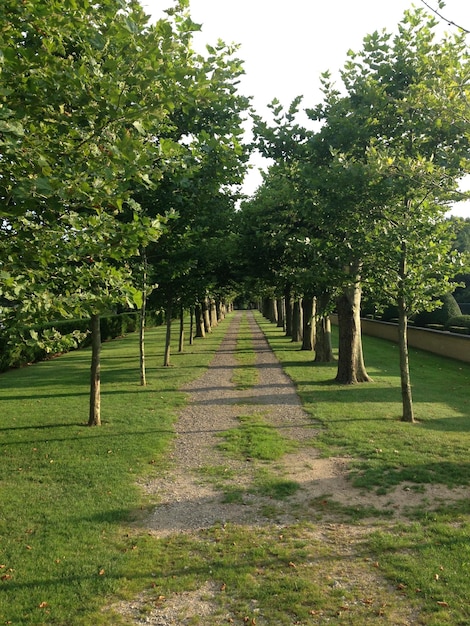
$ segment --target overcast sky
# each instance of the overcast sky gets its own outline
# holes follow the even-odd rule
[[[241,45],[237,56],[244,61],[245,75],[240,82],[240,93],[252,97],[253,105],[259,114],[267,116],[267,104],[276,98],[286,107],[298,95],[304,95],[303,106],[312,107],[321,101],[320,74],[327,70],[334,74],[343,67],[348,49],[361,50],[364,36],[382,28],[393,31],[406,10],[413,6],[425,8],[420,0],[321,0],[190,0],[190,11],[193,21],[202,24],[202,32],[195,35],[194,46],[203,52],[206,43],[213,44],[220,40]],[[470,0],[447,0],[446,5],[440,12],[448,19],[470,30]],[[170,0],[140,0],[145,9],[154,18],[160,18],[164,9],[174,5]],[[255,159],[255,171],[248,175],[244,190],[251,194],[262,180],[256,170],[265,163],[262,159]],[[470,202],[453,212],[470,218]],[[438,9],[438,0],[426,0],[427,4]],[[454,28],[444,23],[446,29]]]

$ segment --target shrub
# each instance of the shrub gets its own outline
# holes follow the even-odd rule
[[[79,319],[61,320],[36,325],[25,329],[19,337],[15,335],[14,339],[6,332],[0,336],[0,372],[35,362],[43,360],[51,356],[90,345],[90,318],[80,318]],[[100,322],[102,341],[110,340],[137,330],[139,313],[126,313],[102,316]]]
[[[429,327],[432,325],[446,325],[449,319],[453,317],[461,315],[460,307],[452,294],[448,293],[440,298],[443,304],[432,311],[425,311],[417,314],[414,319],[416,326]]]
[[[466,328],[468,333],[470,330],[470,315],[456,315],[448,320],[445,326],[446,330],[450,330],[450,327],[455,327]]]

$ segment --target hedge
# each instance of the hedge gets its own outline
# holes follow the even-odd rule
[[[445,326],[446,330],[451,330],[451,327],[455,327],[466,328],[468,333],[470,330],[470,315],[458,315],[453,317],[448,320]]]
[[[58,354],[89,346],[91,342],[89,318],[78,318],[80,319],[62,320],[36,325],[26,329],[23,337],[17,343],[13,344],[6,335],[0,335],[0,372],[19,367],[46,359]],[[133,312],[108,315],[100,317],[101,338],[104,342],[137,330],[139,317],[139,313]],[[160,325],[164,322],[162,312],[147,312],[147,325]]]

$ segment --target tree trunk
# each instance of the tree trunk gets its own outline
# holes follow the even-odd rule
[[[354,384],[362,382],[371,382],[364,365],[362,346],[360,313],[361,291],[360,280],[357,276],[355,283],[349,287],[345,288],[343,293],[337,300],[338,327],[339,333],[339,347],[338,366],[336,382],[343,384]]]
[[[268,318],[272,323],[276,323],[277,325],[278,316],[277,307],[277,303],[275,299],[274,298],[270,298],[269,303],[269,318]]]
[[[146,386],[146,376],[145,353],[145,327],[146,305],[145,291],[143,291],[143,299],[140,314],[139,338],[140,374],[140,386]]]
[[[283,300],[282,298],[278,298],[276,302],[277,310],[277,327],[282,328],[284,329],[285,325],[285,312]]]
[[[194,306],[190,306],[190,329],[189,344],[193,346],[194,338],[194,317],[195,315],[194,310]]]
[[[298,342],[302,341],[302,334],[301,305],[299,300],[295,300],[293,304],[292,327],[292,342]]]
[[[409,367],[409,360],[407,332],[408,321],[406,303],[404,295],[400,293],[398,299],[398,326],[399,342],[401,387],[403,411],[401,420],[406,422],[415,423],[414,415]],[[406,244],[402,243],[402,256],[400,266],[400,278],[406,279]]]
[[[315,298],[311,295],[306,294],[302,300],[302,314],[303,324],[302,343],[301,350],[308,351],[312,351],[314,344],[315,326],[314,322],[315,314]]]
[[[90,394],[89,415],[88,426],[101,426],[100,403],[100,363],[101,343],[100,316],[96,314],[91,316],[91,329],[92,353],[91,364],[90,387]]]
[[[140,386],[146,386],[146,376],[145,353],[145,325],[146,311],[147,281],[146,258],[144,252],[144,267],[142,277],[142,303],[140,311],[139,340],[139,352],[140,382]]]
[[[210,309],[210,324],[212,329],[216,327],[218,323],[217,310],[216,303],[214,299],[211,299],[209,305]]]
[[[198,338],[205,338],[205,333],[203,316],[201,304],[197,304],[195,307],[195,319],[196,331],[195,336]]]
[[[321,315],[316,317],[316,325],[315,344],[314,348],[315,352],[315,362],[320,363],[328,363],[334,361],[331,339],[331,322],[329,316],[325,315]]]
[[[209,309],[209,302],[208,298],[205,298],[202,303],[203,322],[204,326],[204,330],[206,334],[212,333],[211,332],[210,314]]]
[[[171,336],[172,314],[172,304],[170,301],[167,303],[166,314],[166,332],[165,349],[163,367],[170,367],[171,340]]]
[[[292,326],[293,308],[292,304],[290,286],[286,286],[285,291],[284,297],[285,315],[285,332],[286,336],[292,336]]]
[[[180,311],[180,315],[179,336],[179,347],[178,352],[182,353],[184,349],[184,308],[185,307],[181,306]]]
[[[262,313],[265,318],[269,320],[270,318],[270,299],[266,297],[265,296],[262,300]]]
[[[322,293],[317,299],[317,307],[315,323],[316,332],[315,333],[315,343],[314,347],[315,353],[315,362],[320,363],[329,363],[334,361],[331,338],[331,321],[329,316],[326,312],[330,303],[330,297],[329,293]]]
[[[216,301],[216,316],[217,322],[218,322],[222,321],[225,317],[225,310],[224,303],[218,298]]]

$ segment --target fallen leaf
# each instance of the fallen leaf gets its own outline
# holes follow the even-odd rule
[[[44,602],[41,602],[38,606],[38,608],[46,608],[48,605],[49,607],[48,602],[42,601]]]
[[[447,602],[443,601],[437,601],[437,604],[442,607],[449,607],[449,604]]]
[[[292,561],[288,563],[289,567],[294,568],[298,567],[297,566]]]
[[[105,569],[100,569],[99,574],[101,576],[103,576],[105,573]]]
[[[221,591],[225,591],[226,589],[226,585],[227,584],[223,583],[220,588]]]

